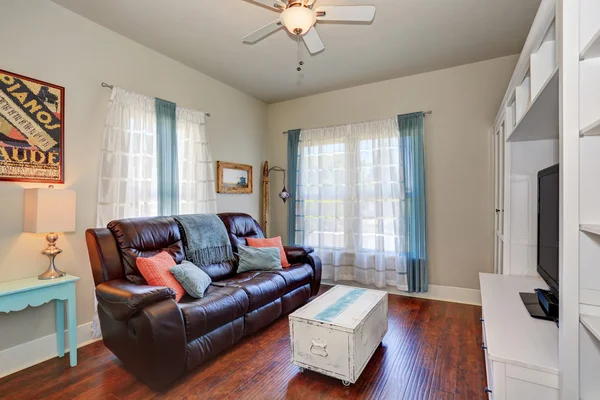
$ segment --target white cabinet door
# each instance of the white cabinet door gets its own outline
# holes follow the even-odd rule
[[[494,272],[498,274],[503,274],[504,252],[504,185],[505,133],[504,122],[494,133],[493,140],[494,176],[494,231]]]

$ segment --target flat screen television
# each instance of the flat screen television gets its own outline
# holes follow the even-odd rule
[[[537,271],[549,286],[552,293],[558,296],[559,282],[559,166],[558,164],[538,172],[538,224],[537,247]]]

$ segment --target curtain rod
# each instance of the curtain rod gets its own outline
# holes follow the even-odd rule
[[[429,111],[423,111],[424,116],[425,115],[429,115],[433,113],[432,110],[427,110]],[[283,131],[282,134],[284,134],[284,135],[288,133],[288,131]]]
[[[107,88],[113,89],[114,87],[113,85],[103,82],[101,84],[102,87]],[[204,114],[208,117],[211,117],[211,113],[206,113]]]

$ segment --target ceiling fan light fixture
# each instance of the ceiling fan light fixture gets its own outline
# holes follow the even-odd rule
[[[281,13],[280,20],[281,22],[291,34],[302,35],[309,31],[312,26],[316,23],[316,13],[312,10],[308,8],[299,6],[300,7],[294,7],[288,8]]]

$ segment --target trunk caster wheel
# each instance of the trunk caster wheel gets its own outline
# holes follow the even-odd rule
[[[344,380],[342,381],[343,385],[347,387],[351,385],[351,382]]]
[[[299,367],[299,371],[300,373],[304,373],[305,369],[303,367]]]

